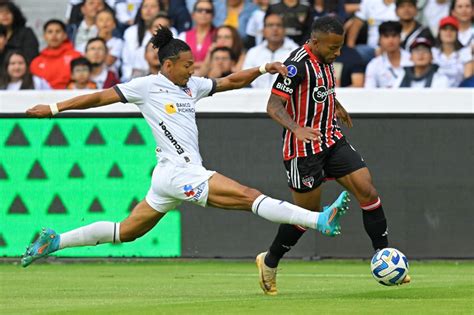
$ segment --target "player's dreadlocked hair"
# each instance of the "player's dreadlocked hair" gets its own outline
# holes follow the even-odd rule
[[[162,65],[166,59],[170,59],[173,61],[179,57],[179,53],[185,51],[191,51],[190,47],[183,41],[178,39],[173,38],[171,31],[166,27],[160,26],[150,41],[153,45],[153,48],[159,48],[158,55],[159,60]]]
[[[325,16],[315,20],[312,25],[312,33],[327,33],[325,34],[332,33],[342,35],[344,34],[344,29],[342,24],[337,18],[330,16]]]

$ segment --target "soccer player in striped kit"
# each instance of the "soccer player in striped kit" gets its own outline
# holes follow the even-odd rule
[[[283,134],[283,157],[288,177],[288,182],[295,204],[314,211],[320,211],[321,185],[325,178],[333,178],[353,194],[360,204],[365,229],[372,242],[375,251],[388,246],[387,225],[381,201],[373,184],[368,168],[360,155],[349,143],[343,135],[337,123],[337,117],[349,127],[352,127],[351,118],[335,97],[335,79],[333,62],[340,53],[344,40],[344,32],[342,24],[335,18],[327,16],[316,20],[312,26],[311,38],[307,43],[292,52],[285,62],[288,70],[288,76],[279,75],[273,86],[266,110],[272,118],[284,127]],[[281,224],[275,238],[268,251],[258,255],[256,259],[262,291],[269,295],[277,295],[276,272],[279,261],[297,242],[307,229],[297,225]],[[404,282],[409,281],[408,275]]]

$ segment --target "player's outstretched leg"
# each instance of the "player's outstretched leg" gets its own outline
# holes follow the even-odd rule
[[[39,236],[27,249],[21,260],[22,267],[26,267],[31,264],[35,260],[45,256],[58,250],[59,248],[60,237],[54,230],[47,228],[43,228]]]
[[[89,246],[95,246],[100,244],[111,243],[131,242],[145,234],[154,227],[165,214],[154,209],[144,200],[135,207],[130,215],[120,223],[104,221],[96,222],[58,235],[53,229],[43,229],[38,239],[29,246],[22,258],[21,262],[23,267],[26,267],[36,260],[47,255],[59,250],[70,247]]]

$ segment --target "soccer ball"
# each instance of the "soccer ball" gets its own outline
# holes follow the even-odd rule
[[[408,261],[405,255],[398,250],[394,248],[384,248],[375,253],[371,261],[371,272],[376,281],[383,285],[390,286],[397,285],[401,283],[408,273],[409,267]]]

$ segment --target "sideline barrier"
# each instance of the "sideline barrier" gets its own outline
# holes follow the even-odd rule
[[[62,113],[57,118],[41,120],[23,118],[25,109],[35,104],[55,102],[77,95],[77,91],[26,91],[22,92],[0,92],[0,145],[0,256],[19,256],[41,226],[55,227],[59,232],[100,220],[119,221],[129,213],[130,208],[144,196],[149,186],[150,174],[155,162],[154,143],[150,130],[134,105],[120,104],[70,114]],[[472,173],[472,147],[473,89],[437,91],[344,89],[337,92],[338,98],[355,118],[355,128],[345,133],[368,161],[390,219],[393,244],[402,246],[411,257],[474,257],[474,253],[453,245],[460,239],[472,239],[471,223],[473,218],[468,204],[474,183],[466,177]],[[203,100],[197,105],[201,150],[207,166],[278,198],[289,199],[279,153],[281,128],[266,116],[265,109],[268,91],[248,90],[221,93]],[[129,245],[108,245],[70,249],[60,252],[61,256],[104,257],[139,257],[248,257],[268,246],[276,230],[276,226],[246,213],[226,212],[183,205],[184,211],[173,211],[146,236]],[[341,238],[330,240],[307,236],[290,255],[297,256],[366,257],[368,243],[355,205],[355,211],[348,215]],[[329,199],[338,188],[329,183],[324,195]],[[466,219],[459,222],[461,212]],[[413,229],[421,229],[422,236]]]

